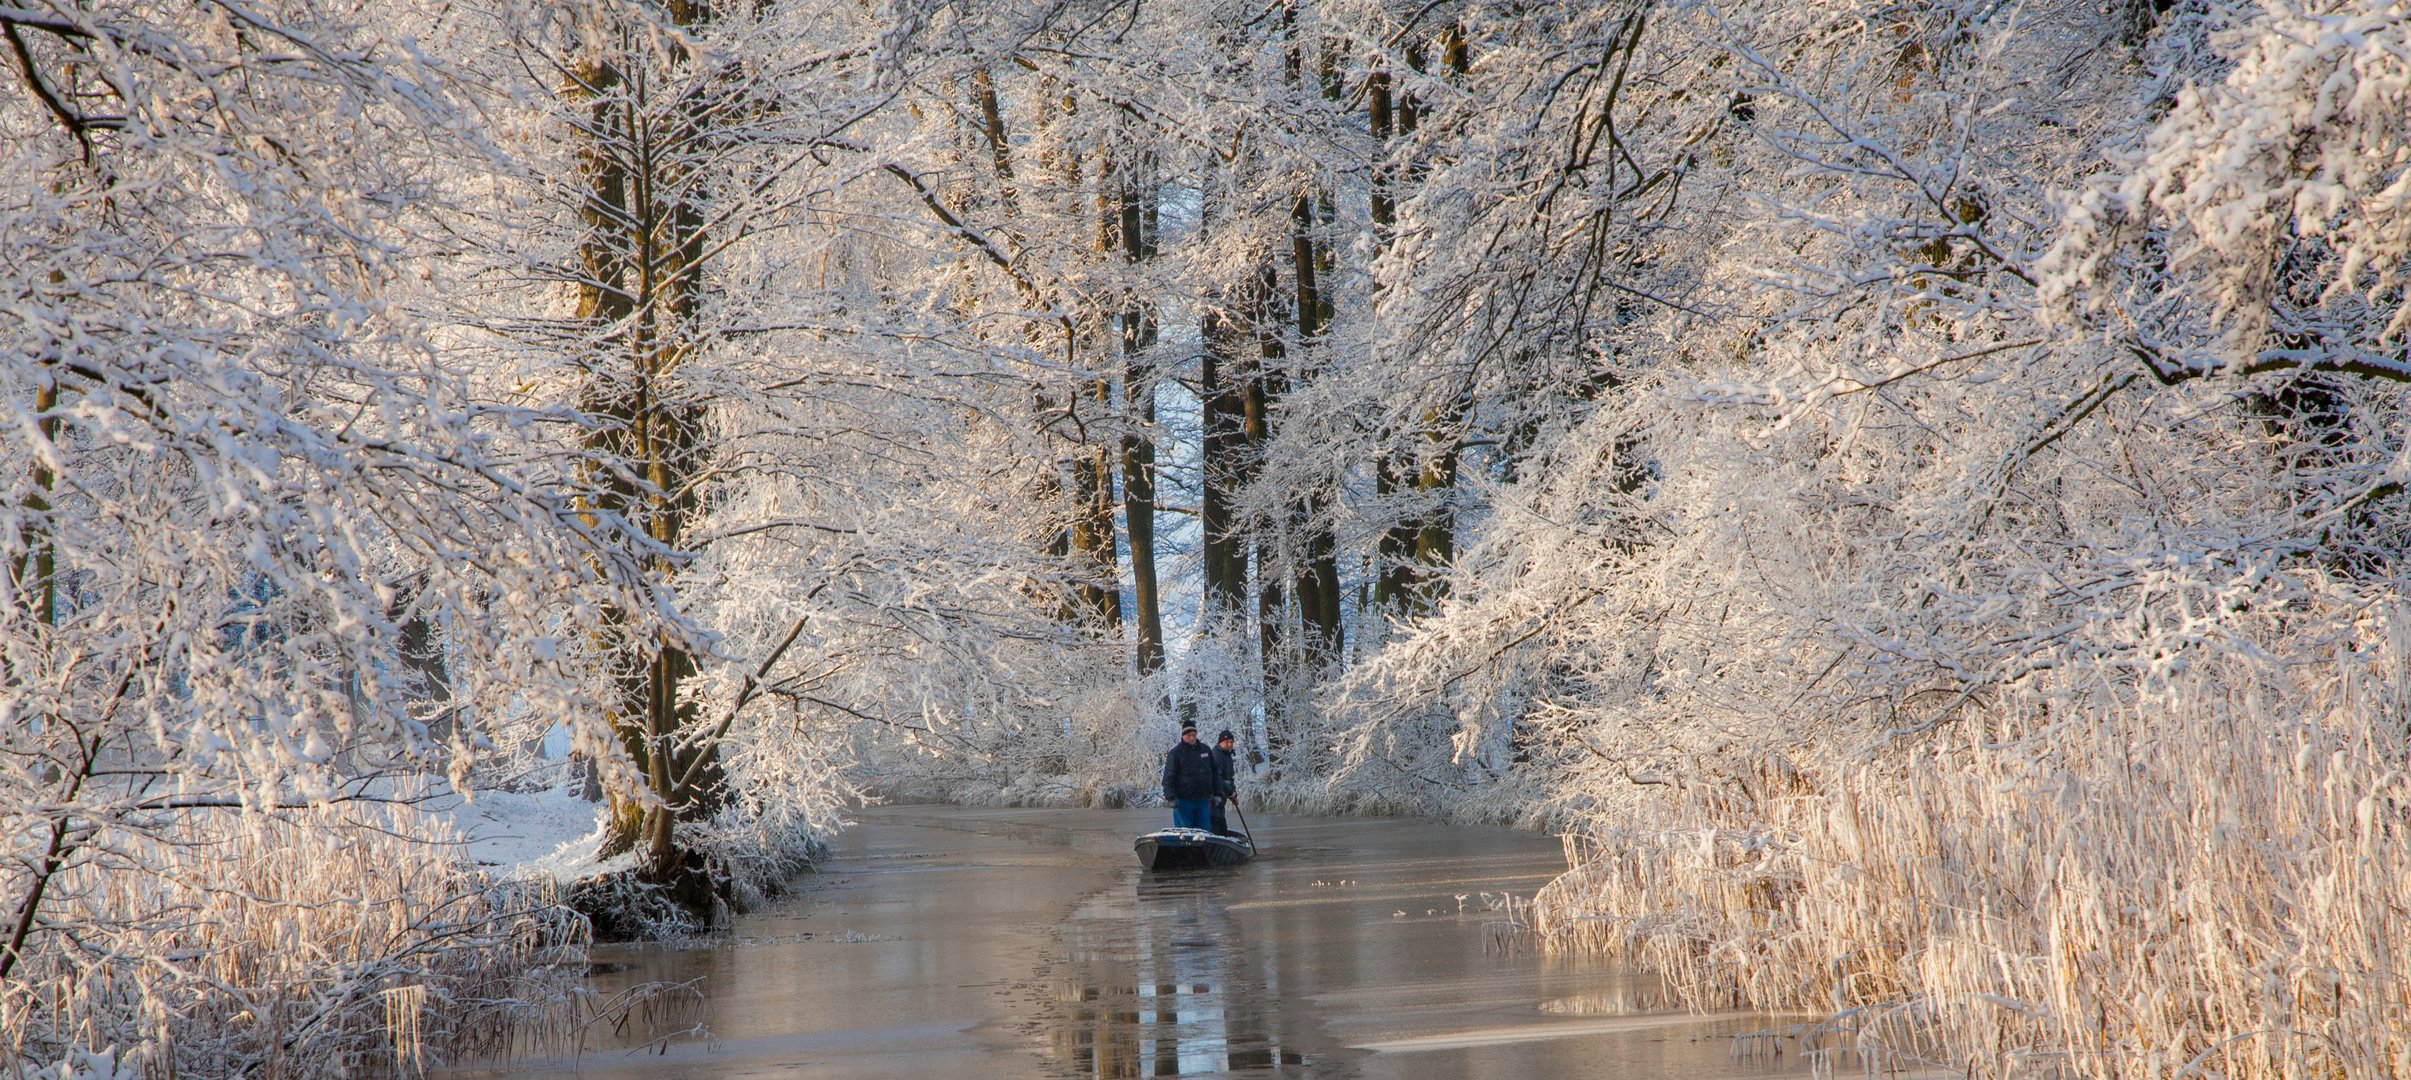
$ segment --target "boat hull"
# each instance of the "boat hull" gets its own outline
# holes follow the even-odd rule
[[[1142,835],[1135,840],[1134,848],[1143,868],[1150,871],[1234,866],[1248,861],[1254,853],[1252,846],[1246,839],[1218,835],[1205,830],[1173,828]]]

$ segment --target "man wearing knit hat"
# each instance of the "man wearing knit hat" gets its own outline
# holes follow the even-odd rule
[[[1227,728],[1219,732],[1214,749],[1217,783],[1215,796],[1211,804],[1210,817],[1212,831],[1219,835],[1236,836],[1228,827],[1225,803],[1236,806],[1235,769],[1235,735]]]
[[[1180,740],[1166,753],[1161,779],[1164,798],[1174,805],[1174,828],[1208,829],[1211,824],[1209,802],[1219,791],[1219,774],[1213,749],[1201,743],[1194,722],[1183,722]]]

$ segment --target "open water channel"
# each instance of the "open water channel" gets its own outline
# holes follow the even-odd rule
[[[630,1051],[635,1035],[593,1031],[575,1058],[514,1062],[510,1076],[663,1077],[1129,1077],[1221,1075],[1392,1078],[1660,1077],[1699,1080],[1805,1075],[1797,1056],[1736,1055],[1737,1037],[1787,1026],[1798,1018],[1687,1015],[1652,980],[1594,962],[1549,957],[1508,941],[1492,904],[1504,893],[1528,896],[1564,866],[1560,845],[1544,835],[1398,819],[1249,816],[1263,854],[1238,869],[1142,874],[1129,847],[1132,836],[1169,822],[1166,810],[1081,811],[892,806],[863,810],[822,871],[799,882],[798,892],[738,921],[731,933],[696,943],[598,947],[592,988],[607,993],[648,981],[699,981],[701,1020],[711,1034]]]

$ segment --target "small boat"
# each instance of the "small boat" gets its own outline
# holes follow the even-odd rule
[[[1232,837],[1194,828],[1169,828],[1139,836],[1133,846],[1145,870],[1158,870],[1233,866],[1246,862],[1254,853],[1253,845],[1245,837]]]

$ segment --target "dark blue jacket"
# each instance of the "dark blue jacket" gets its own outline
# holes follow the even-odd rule
[[[1221,797],[1227,799],[1235,797],[1235,751],[1223,751],[1217,745],[1213,751],[1216,761],[1217,783],[1217,794]]]
[[[1193,744],[1177,743],[1167,752],[1162,772],[1163,793],[1166,799],[1207,799],[1216,795],[1219,783],[1219,774],[1213,748],[1201,742]]]

